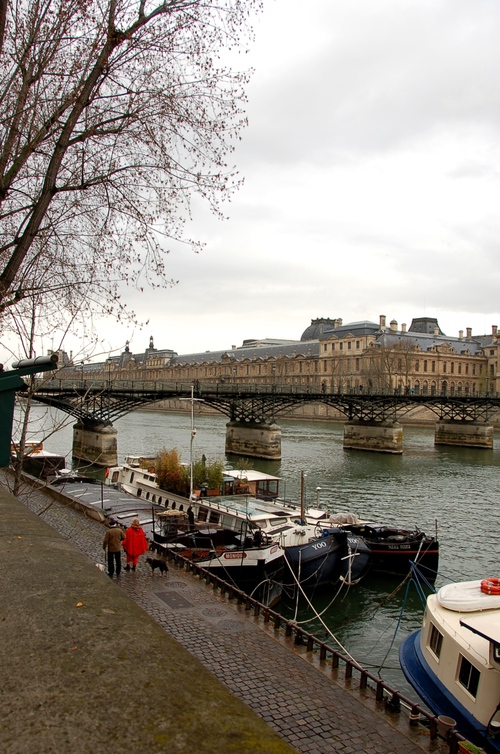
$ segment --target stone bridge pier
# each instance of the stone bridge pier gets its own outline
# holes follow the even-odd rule
[[[281,460],[281,428],[275,422],[269,423],[250,421],[233,421],[226,423],[226,432],[225,453],[260,458],[268,460]]]
[[[344,436],[343,445],[344,449],[350,449],[397,454],[402,454],[403,450],[403,428],[398,422],[382,421],[350,421],[344,425]]]
[[[435,431],[435,445],[443,445],[489,449],[493,448],[494,427],[483,422],[479,422],[460,420],[441,420],[436,424]]]
[[[111,424],[103,422],[88,424],[79,421],[73,427],[73,458],[88,463],[99,466],[106,467],[116,466],[118,464],[117,441],[117,431]]]

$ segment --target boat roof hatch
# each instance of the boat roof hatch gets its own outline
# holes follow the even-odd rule
[[[464,620],[460,620],[460,625],[468,629],[474,633],[482,637],[500,647],[500,615],[496,616],[493,616],[489,613],[469,617]]]

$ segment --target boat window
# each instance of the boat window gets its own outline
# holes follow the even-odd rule
[[[200,507],[198,515],[198,520],[201,522],[205,522],[207,521],[208,513],[208,509]]]
[[[112,475],[112,483],[117,483],[119,478],[119,473],[118,471],[114,471]]]
[[[475,668],[464,656],[460,656],[461,659],[459,671],[459,683],[475,698],[477,694],[480,676],[480,671]]]
[[[288,521],[289,520],[285,518],[281,518],[279,519],[275,519],[270,521],[271,526],[273,526],[273,527],[286,524]]]
[[[158,499],[158,504],[160,504],[161,506],[162,502],[162,498],[161,495]]]
[[[152,502],[155,503],[156,501],[156,496],[154,493],[152,496]]]
[[[146,499],[149,500],[150,494],[149,492],[146,492]]]
[[[180,504],[179,509],[179,511],[183,511],[184,509],[184,505],[182,504]]]
[[[438,659],[440,657],[441,651],[442,646],[443,636],[438,630],[435,625],[431,623],[431,627],[429,643],[429,648]]]
[[[219,513],[216,512],[211,510],[209,518],[209,523],[218,523],[220,518]]]
[[[137,491],[137,497],[141,497],[142,493],[142,489],[140,488],[138,488]]]
[[[131,472],[130,479],[130,483],[132,483],[134,481],[135,473],[133,472]]]

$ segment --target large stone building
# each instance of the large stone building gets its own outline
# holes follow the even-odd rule
[[[133,354],[128,345],[123,353],[100,364],[90,364],[74,368],[87,376],[91,373],[112,380],[122,379],[215,382],[278,384],[320,388],[329,392],[365,391],[378,392],[410,392],[416,394],[446,393],[452,395],[496,394],[500,392],[499,361],[500,336],[495,325],[489,335],[473,336],[470,328],[458,332],[457,336],[446,336],[434,317],[413,318],[410,328],[393,320],[387,325],[385,316],[380,316],[378,323],[362,321],[343,324],[342,319],[313,319],[298,341],[275,339],[245,340],[241,346],[225,350],[179,355],[170,349],[156,350],[152,336],[148,347],[143,353]]]

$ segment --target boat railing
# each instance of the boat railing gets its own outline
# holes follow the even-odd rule
[[[373,684],[376,702],[385,705],[386,710],[391,713],[400,713],[404,710],[409,713],[409,726],[414,727],[421,725],[428,728],[430,740],[434,741],[438,738],[439,721],[437,717],[372,673],[351,658],[346,656],[323,640],[308,632],[294,621],[285,618],[277,612],[231,584],[221,579],[179,553],[168,550],[157,543],[151,545],[164,555],[177,566],[200,577],[205,583],[220,591],[221,596],[245,606],[245,611],[252,612],[253,617],[261,619],[266,624],[272,624],[274,631],[282,630],[287,639],[293,639],[296,646],[304,646],[307,654],[317,653],[321,663],[329,663],[333,674],[343,665],[345,683],[352,687],[352,681],[356,674],[359,679],[359,691],[367,690]],[[449,754],[458,754],[458,742],[467,740],[455,730],[450,730],[444,739],[449,747]]]

